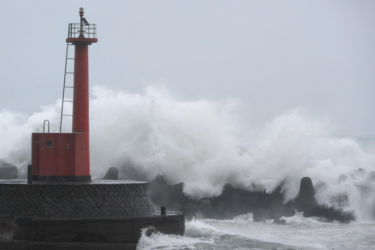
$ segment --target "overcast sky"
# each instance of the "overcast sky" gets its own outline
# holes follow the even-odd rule
[[[238,113],[249,126],[256,126],[271,120],[276,116],[298,107],[307,107],[314,116],[328,119],[342,127],[340,133],[351,136],[375,136],[375,1],[347,0],[329,1],[265,1],[213,0],[95,1],[55,1],[45,0],[26,1],[0,0],[0,108],[29,115],[40,110],[40,106],[52,104],[61,99],[68,23],[79,22],[78,7],[84,7],[86,20],[97,25],[99,42],[90,47],[90,86],[101,85],[111,89],[143,94],[146,85],[163,86],[181,100],[225,100],[230,97],[239,101]]]

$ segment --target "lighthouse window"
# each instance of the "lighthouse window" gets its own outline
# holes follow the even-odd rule
[[[47,141],[47,147],[50,148],[51,148],[53,144],[52,141]]]

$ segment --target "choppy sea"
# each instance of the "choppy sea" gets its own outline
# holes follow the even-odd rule
[[[286,226],[276,225],[271,222],[261,223],[253,222],[251,213],[231,220],[198,219],[186,222],[186,232],[184,236],[153,234],[149,237],[144,234],[139,241],[138,249],[272,249],[355,249],[375,249],[375,138],[370,136],[359,138],[348,136],[336,136],[345,130],[336,129],[336,125],[318,117],[314,117],[298,108],[279,115],[259,128],[241,123],[241,118],[236,116],[234,102],[220,102],[210,100],[194,101],[179,100],[160,88],[149,86],[143,94],[134,94],[110,90],[103,87],[94,87],[92,91],[93,98],[90,102],[90,133],[91,175],[102,178],[110,165],[118,167],[123,179],[151,180],[160,174],[169,177],[172,183],[184,182],[184,193],[194,199],[219,195],[226,182],[238,187],[251,189],[254,184],[270,192],[284,180],[285,201],[292,199],[298,194],[301,177],[310,177],[316,187],[316,198],[319,203],[355,212],[358,221],[347,224],[335,222],[325,222],[317,218],[304,218],[299,214],[286,220]],[[44,119],[51,121],[51,132],[59,132],[61,100],[54,105],[47,106],[29,117],[4,110],[0,111],[0,160],[16,165],[19,170],[19,176],[26,176],[31,154],[30,133],[42,131]],[[63,132],[71,132],[71,120],[66,119],[63,123]],[[347,197],[345,205],[336,197]]]
[[[322,250],[368,250],[375,249],[375,222],[355,222],[349,223],[327,222],[319,218],[304,218],[301,213],[297,213],[294,217],[286,218],[286,226],[273,224],[271,220],[264,223],[260,222],[253,222],[251,214],[239,216],[232,220],[194,219],[191,221],[186,221],[186,231],[184,236],[168,235],[157,233],[147,236],[143,234],[137,246],[137,250],[149,250],[153,249],[174,250],[186,250],[190,249],[203,250],[243,250],[247,249],[256,250],[313,250],[317,249]]]

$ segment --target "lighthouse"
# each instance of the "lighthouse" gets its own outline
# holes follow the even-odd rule
[[[74,72],[68,72],[74,75],[73,86],[65,86],[64,80],[64,93],[66,88],[73,88],[72,113],[72,133],[61,133],[61,122],[60,125],[60,133],[32,133],[32,179],[35,181],[91,181],[90,168],[89,126],[89,44],[97,43],[96,28],[96,24],[89,24],[84,15],[84,9],[81,7],[79,11],[80,23],[69,23],[68,36],[66,41],[69,45],[73,45],[75,50],[74,57]],[[63,110],[65,100],[63,93],[62,108]],[[64,116],[62,113],[61,120]]]
[[[89,75],[88,52],[89,45],[97,42],[95,24],[88,23],[84,16],[84,9],[79,8],[80,23],[71,23],[68,28],[67,47],[73,46],[75,50],[74,58],[66,58],[74,61],[74,72],[67,72],[65,66],[65,77],[67,73],[74,74],[72,86],[66,86],[64,81],[64,88],[73,88],[73,100],[65,100],[63,91],[62,103],[72,101],[72,133],[61,133],[62,122],[60,120],[60,133],[49,133],[49,121],[45,120],[43,124],[43,133],[32,133],[31,139],[32,147],[32,163],[29,167],[28,179],[0,180],[0,230],[6,239],[0,237],[0,249],[66,250],[81,249],[95,249],[99,250],[116,249],[135,250],[144,228],[150,228],[165,234],[184,234],[185,226],[184,214],[178,213],[166,213],[166,208],[162,209],[162,213],[155,213],[154,208],[147,190],[148,183],[143,181],[104,179],[91,179],[90,168],[89,129]],[[63,104],[61,116],[69,115],[63,113]]]

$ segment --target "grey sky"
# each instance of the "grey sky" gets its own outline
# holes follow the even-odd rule
[[[115,90],[120,90],[140,94],[147,85],[164,86],[182,100],[197,100],[202,99],[223,100],[229,97],[240,100],[239,113],[245,124],[256,126],[292,109],[299,107],[308,107],[315,116],[329,119],[342,127],[339,133],[358,136],[374,136],[375,118],[375,70],[375,1],[237,1],[204,0],[156,1],[20,1],[0,0],[0,109],[29,114],[40,110],[40,106],[54,103],[61,96],[68,22],[78,22],[78,8],[84,6],[87,20],[98,25],[98,43],[90,47],[90,85],[103,85]]]

